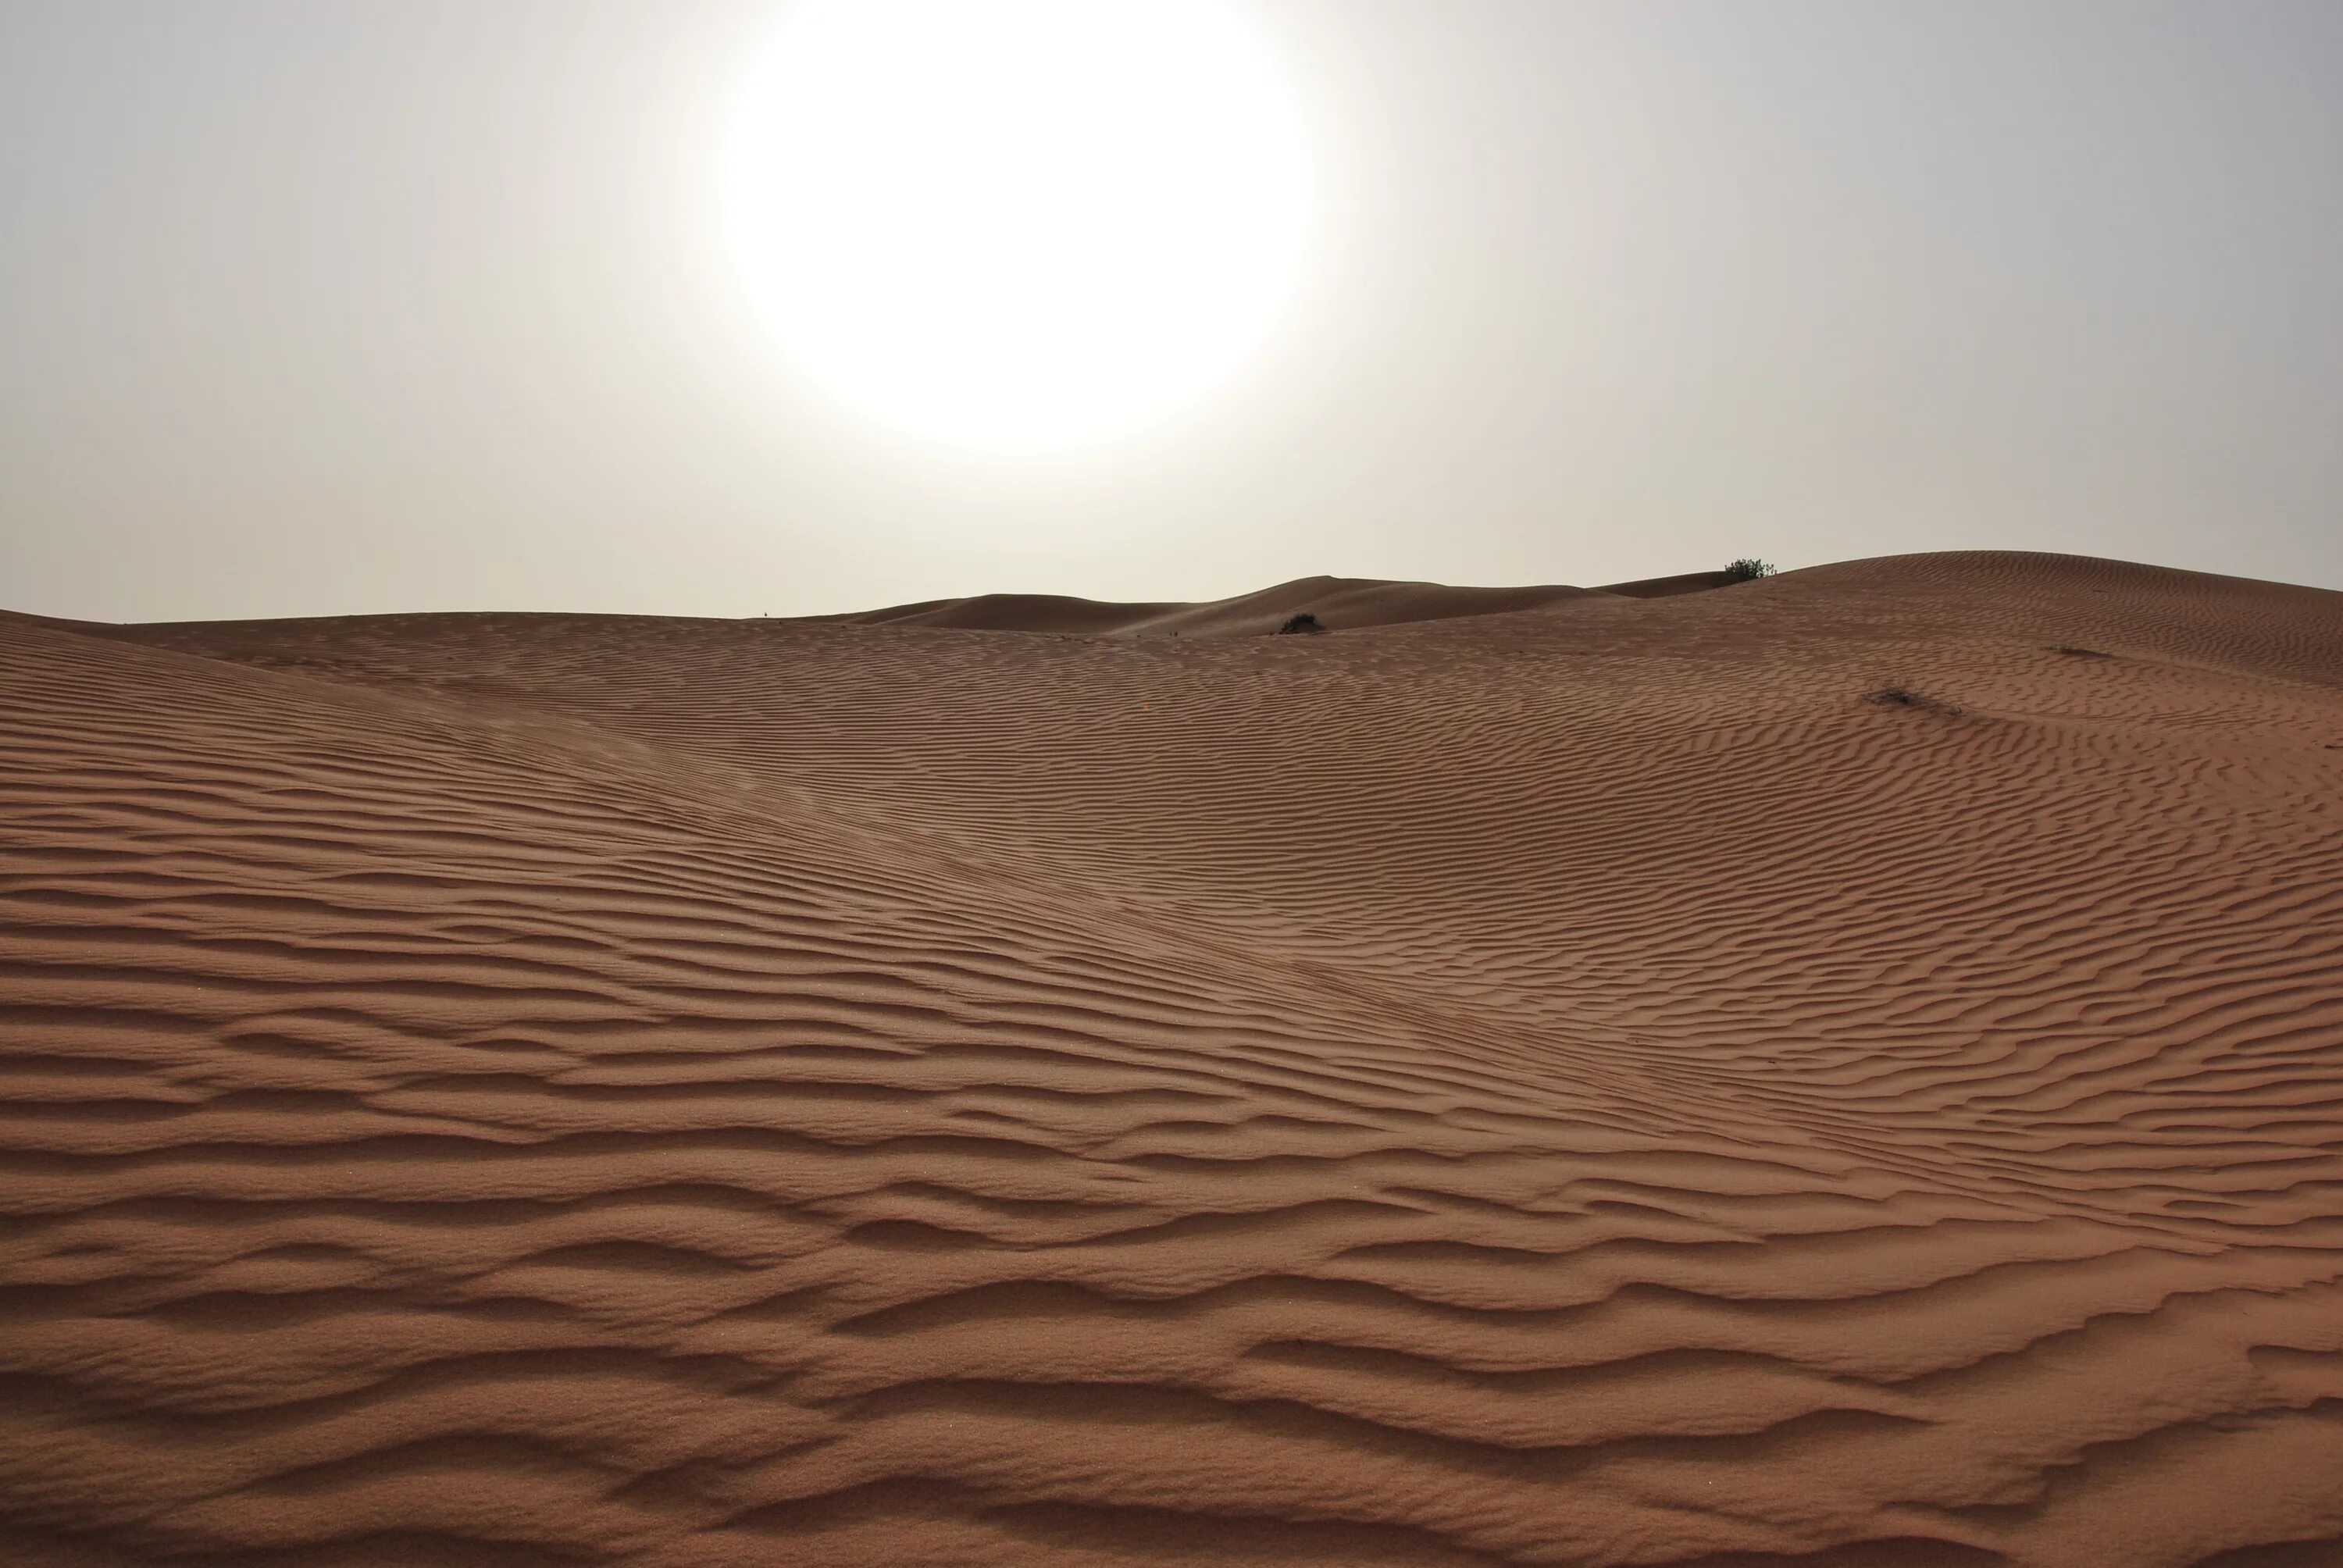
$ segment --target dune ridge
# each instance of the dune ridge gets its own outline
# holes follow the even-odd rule
[[[1505,588],[1455,588],[1439,584],[1314,577],[1228,598],[1201,603],[1158,602],[1126,604],[1049,595],[994,594],[926,602],[842,616],[806,618],[809,621],[1109,636],[1232,637],[1273,632],[1294,615],[1312,615],[1328,629],[1367,628],[1542,608],[1600,592],[1667,592],[1722,583],[1723,573],[1594,590],[1559,586]]]
[[[2065,558],[1984,553],[1852,562],[1740,585],[1472,590],[1316,578],[1208,607],[993,599],[790,622],[477,615],[120,627],[0,618],[0,1527],[26,1563],[1151,1563],[2313,1565],[2339,1561],[2343,1471],[2343,595]],[[1254,636],[1308,608],[1333,636]]]

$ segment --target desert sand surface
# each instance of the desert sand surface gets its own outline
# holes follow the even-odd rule
[[[1202,607],[1002,596],[799,621],[451,614],[121,627],[0,618],[0,1557],[34,1564],[1735,1564],[2266,1568],[2343,1563],[2343,594],[2065,557],[1967,553],[1855,561],[1726,587],[1713,574],[1599,588],[1460,589],[1321,578]],[[1305,612],[1326,636],[1264,635]]]

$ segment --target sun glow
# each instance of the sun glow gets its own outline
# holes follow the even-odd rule
[[[1278,324],[1298,291],[1312,223],[1312,168],[1296,104],[1260,40],[1215,0],[805,0],[786,11],[749,76],[734,126],[724,192],[732,258],[750,297],[792,361],[854,408],[914,435],[988,451],[1041,454],[1125,436],[1162,419],[1232,378]]]

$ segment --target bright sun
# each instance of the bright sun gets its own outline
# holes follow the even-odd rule
[[[1169,415],[1231,377],[1273,328],[1296,293],[1312,222],[1312,170],[1296,106],[1262,45],[1219,0],[801,0],[786,12],[750,73],[734,126],[724,194],[733,259],[759,311],[796,363],[862,413],[929,438],[999,453],[1044,454],[1129,434]]]

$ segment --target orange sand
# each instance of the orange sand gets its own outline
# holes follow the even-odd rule
[[[2343,1559],[2343,595],[2057,557],[1963,554],[1853,562],[1749,584],[1480,590],[1316,579],[1211,607],[993,598],[803,622],[484,615],[117,628],[0,618],[0,1558],[15,1564],[1764,1563],[2262,1568]],[[1257,636],[1308,609],[1332,636]]]

